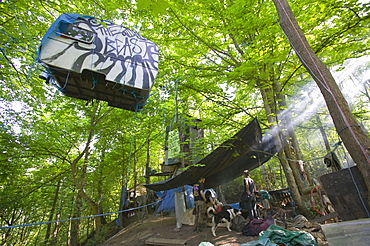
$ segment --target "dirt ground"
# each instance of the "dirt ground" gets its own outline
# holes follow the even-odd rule
[[[156,217],[152,215],[148,215],[148,217],[141,223],[137,221],[134,222],[106,241],[100,246],[115,246],[119,245],[140,246],[146,245],[145,241],[149,238],[153,237],[157,238],[174,239],[181,239],[186,240],[186,245],[191,246],[197,246],[202,242],[209,242],[216,246],[239,246],[240,244],[255,240],[257,240],[257,237],[251,237],[245,236],[240,232],[233,231],[229,232],[225,227],[218,227],[216,233],[218,237],[214,237],[211,232],[211,227],[208,227],[201,232],[194,232],[192,226],[187,225],[183,225],[181,229],[177,230],[176,227],[176,218],[172,216],[160,217]]]

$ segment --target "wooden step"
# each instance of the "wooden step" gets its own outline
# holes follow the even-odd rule
[[[187,241],[186,239],[174,239],[158,238],[150,237],[152,238],[148,238],[145,242],[146,245],[157,245],[155,246],[164,245],[185,245]]]

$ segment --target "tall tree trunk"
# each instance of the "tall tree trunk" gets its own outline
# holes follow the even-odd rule
[[[88,133],[88,136],[86,141],[84,150],[80,152],[78,156],[71,162],[71,170],[74,184],[78,191],[78,194],[85,202],[86,200],[91,209],[94,215],[98,215],[100,211],[99,206],[85,191],[84,186],[85,188],[85,178],[87,170],[91,145],[92,140],[95,134],[95,128],[100,120],[111,111],[106,111],[103,115],[99,115],[101,105],[99,103],[95,103],[93,108],[91,117],[90,122],[90,129]],[[94,217],[96,225],[97,234],[99,234],[103,219],[101,215],[96,217]],[[84,161],[82,167],[79,167],[78,164],[82,157],[84,157]]]
[[[74,183],[78,191],[78,193],[83,199],[87,201],[93,212],[96,216],[99,212],[98,205],[87,195],[84,189],[84,186],[85,182],[84,177],[86,170],[84,172],[84,168],[80,169],[82,170],[80,176],[79,174],[77,165],[78,161],[82,158],[82,156],[88,152],[90,147],[89,147],[92,137],[92,130],[90,134],[91,135],[89,139],[86,144],[85,150],[82,152],[80,154],[76,159],[72,161],[71,165],[71,169]],[[101,222],[96,220],[97,224]],[[98,217],[97,217],[95,218],[100,218]]]
[[[121,167],[121,186],[125,186],[126,188],[128,180],[127,175],[127,164],[126,155],[125,144],[125,140],[124,136],[121,135],[120,137],[121,147]]]
[[[35,245],[39,245],[41,243],[39,242],[41,233],[44,231],[42,227],[39,227],[35,236],[34,243]],[[44,218],[48,215],[44,214],[43,215],[41,219],[41,221],[44,221]],[[41,241],[44,242],[44,241],[45,240]]]
[[[322,125],[322,123],[320,118],[317,114],[316,116],[316,122],[320,132],[323,138],[324,144],[327,152],[330,152],[331,150],[329,142],[325,131]]]
[[[60,222],[58,222],[54,224],[54,226],[52,238],[50,241],[50,245],[56,245],[57,243],[58,233],[60,228],[59,226]],[[60,216],[61,216],[60,212],[61,208],[59,206],[59,210],[57,214],[56,215],[55,220],[60,220]]]
[[[103,173],[105,166],[105,155],[106,147],[104,147],[101,152],[101,159],[99,167],[98,166],[99,172],[99,177],[97,183],[97,189],[99,200],[98,204],[97,202],[98,208],[98,214],[104,214],[104,211],[103,206],[101,202],[104,195],[103,192],[103,187],[104,173]],[[97,225],[96,230],[96,235],[98,235],[100,234],[102,225],[107,224],[107,222],[104,216],[99,216],[94,218],[99,224],[99,228]]]
[[[329,142],[325,131],[322,125],[321,119],[320,119],[319,115],[316,115],[316,122],[321,134],[321,135],[323,139],[326,150],[328,153],[332,151],[331,150]],[[337,171],[335,167],[335,165],[331,165],[333,166],[331,167],[333,172]]]
[[[136,197],[136,191],[138,182],[137,165],[137,155],[135,150],[133,153],[133,177],[134,185],[133,183],[134,191],[134,197]],[[133,142],[133,149],[136,150],[136,137]]]
[[[58,200],[59,192],[61,184],[61,179],[59,179],[57,184],[54,196],[52,207],[50,211],[49,218],[48,222],[49,221],[53,221]],[[47,226],[47,228],[45,236],[45,244],[47,245],[51,245],[51,229],[52,225],[50,222]]]
[[[297,169],[295,165],[289,163],[288,159],[294,160],[294,157],[290,155],[290,151],[289,147],[286,142],[289,139],[285,138],[288,137],[281,134],[274,135],[275,140],[277,145],[281,146],[281,150],[278,154],[279,159],[284,171],[285,176],[288,184],[290,188],[290,191],[297,206],[301,213],[307,216],[309,212],[306,207],[302,198],[303,184],[298,175],[297,177]],[[273,98],[278,97],[276,101],[281,100],[281,96],[277,95],[275,92],[280,92],[279,85],[275,84],[277,83],[276,81],[273,85],[274,92],[265,90],[269,90],[260,84],[258,84],[264,103],[264,107],[267,115],[268,123],[278,122],[278,118],[277,116],[279,112],[276,111],[277,106]]]
[[[302,197],[297,186],[295,182],[295,179],[292,171],[287,160],[286,159],[283,153],[283,151],[278,152],[278,156],[282,165],[284,169],[285,176],[289,185],[289,188],[295,203],[297,207],[301,214],[308,216],[309,212],[304,203],[302,199]]]
[[[121,148],[122,152],[121,163],[121,189],[120,206],[119,210],[121,211],[127,208],[125,206],[128,198],[127,185],[128,179],[126,173],[127,167],[126,163],[127,163],[125,152],[125,148],[124,147],[125,145],[123,136],[121,136]],[[123,220],[124,222],[124,212],[123,212],[119,214],[119,218],[120,226],[122,229],[124,225]]]
[[[150,160],[151,160],[150,157],[151,143],[151,139],[150,137],[151,133],[150,128],[148,132],[147,145],[147,150],[146,157],[147,155],[146,162],[146,166],[145,171],[146,169],[146,176],[145,174],[146,180],[146,184],[150,184],[150,173],[151,175]]]
[[[70,236],[69,245],[72,246],[77,246],[79,245],[78,241],[80,228],[80,220],[72,220],[71,223],[70,232]],[[82,203],[82,199],[79,192],[77,191],[75,199],[74,206],[73,210],[74,210],[72,217],[72,218],[76,218],[81,217]]]
[[[297,187],[298,187],[299,192],[303,197],[304,191],[304,185],[296,165],[295,156],[293,155],[290,146],[292,146],[288,143],[289,144],[284,144],[283,148],[285,156],[287,160],[286,161],[288,164],[291,170],[292,174],[294,178],[294,182]],[[281,141],[287,141],[286,139],[282,139]],[[284,136],[283,136],[280,138],[284,138]],[[291,186],[290,182],[289,185],[290,186]]]
[[[269,191],[272,190],[271,185],[269,185],[273,182],[270,181],[269,174],[264,165],[261,166],[261,167],[263,178],[265,182],[266,189]]]
[[[280,18],[281,27],[301,61],[316,82],[325,100],[336,129],[343,142],[351,156],[357,165],[362,175],[369,194],[370,188],[370,139],[356,121],[350,110],[347,102],[326,65],[318,58],[310,46],[298,24],[290,7],[286,0],[273,0]],[[370,206],[370,196],[368,196],[368,203]]]
[[[288,163],[290,167],[300,194],[303,196],[304,192],[304,184],[299,170],[297,167],[297,162],[299,159],[297,153],[297,149],[293,147],[293,142],[297,142],[295,133],[293,125],[291,124],[292,120],[291,114],[289,110],[284,110],[286,107],[287,109],[286,96],[281,94],[282,89],[280,84],[277,80],[273,82],[273,87],[279,109],[283,109],[283,110],[279,110],[279,114],[277,114],[279,125],[283,128],[280,131],[280,138],[283,145],[284,152]]]
[[[267,170],[269,177],[270,183],[271,181],[271,189],[272,189],[277,186],[277,180],[280,179],[280,174],[278,179],[276,173],[276,170],[273,169],[272,166],[268,166]],[[279,168],[279,172],[281,169],[281,165]]]
[[[297,159],[300,160],[304,161],[305,164],[304,167],[305,174],[307,178],[308,185],[310,186],[314,186],[314,182],[311,174],[311,170],[309,167],[310,163],[306,161],[300,148],[295,134],[294,132],[294,136],[292,139],[292,145],[296,152]]]
[[[279,173],[280,175],[279,176],[282,188],[283,187],[285,186],[284,180],[285,181],[283,177],[285,176],[283,175],[284,171],[282,165],[279,166],[280,172]]]

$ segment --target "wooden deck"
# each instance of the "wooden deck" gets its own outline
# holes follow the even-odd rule
[[[366,246],[370,245],[370,218],[362,219],[350,221],[334,223],[326,224],[321,226],[322,229],[327,239],[329,245],[338,246],[348,246],[352,245],[359,246]]]

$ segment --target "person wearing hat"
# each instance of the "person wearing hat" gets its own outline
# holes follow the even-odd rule
[[[244,191],[242,195],[241,202],[241,208],[247,210],[250,221],[258,218],[257,214],[256,205],[256,198],[254,193],[255,191],[255,185],[253,179],[249,177],[249,170],[244,170]]]
[[[206,222],[205,221],[205,213],[204,208],[205,210],[206,199],[204,191],[204,186],[205,178],[203,177],[198,180],[198,182],[193,185],[193,193],[195,204],[195,216],[194,227],[194,231],[201,232],[203,227]]]

